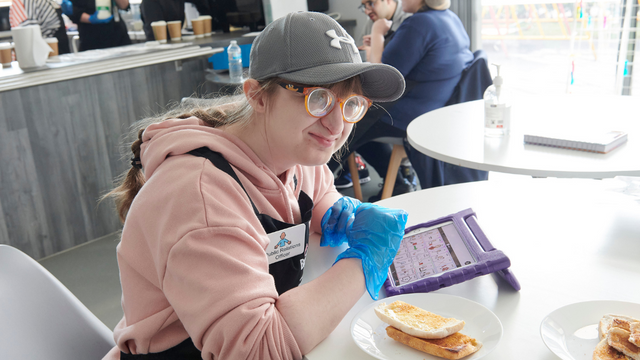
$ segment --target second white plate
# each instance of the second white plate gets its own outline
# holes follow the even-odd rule
[[[640,304],[620,301],[589,301],[567,305],[552,312],[543,319],[540,328],[540,334],[546,346],[559,357],[564,360],[592,360],[593,352],[599,341],[598,336],[598,325],[601,318],[607,314],[627,315],[640,320]]]
[[[384,360],[401,359],[405,360],[442,359],[411,348],[388,337],[385,330],[388,325],[378,318],[373,309],[381,302],[391,303],[400,300],[434,313],[446,317],[451,317],[465,321],[465,326],[460,332],[476,339],[483,343],[483,347],[477,352],[464,359],[467,360],[477,360],[487,355],[496,348],[502,336],[503,330],[501,322],[495,314],[485,307],[473,301],[457,296],[443,294],[425,293],[415,293],[395,296],[380,300],[371,304],[357,314],[351,324],[351,335],[358,346],[373,357]]]

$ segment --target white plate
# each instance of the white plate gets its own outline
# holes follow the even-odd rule
[[[592,360],[593,352],[599,341],[598,336],[598,324],[603,315],[610,314],[626,315],[640,320],[640,304],[620,301],[590,301],[567,305],[552,312],[544,318],[540,326],[540,334],[546,346],[559,357],[564,360]]]
[[[451,317],[465,321],[465,326],[460,332],[478,340],[484,344],[478,352],[464,358],[464,360],[476,360],[481,358],[493,351],[500,341],[503,331],[501,322],[495,314],[485,307],[475,302],[461,297],[443,294],[421,293],[394,296],[375,302],[357,314],[351,324],[351,335],[358,346],[373,357],[384,360],[398,359],[409,360],[415,359],[420,360],[442,359],[411,348],[388,337],[385,330],[388,325],[379,319],[373,309],[381,302],[391,303],[400,300],[423,309],[445,317]]]

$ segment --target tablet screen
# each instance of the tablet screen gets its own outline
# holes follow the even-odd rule
[[[432,227],[417,229],[406,234],[401,242],[399,250],[389,270],[395,286],[399,286],[414,282],[424,278],[472,264],[476,262],[459,233],[453,222],[446,222]]]

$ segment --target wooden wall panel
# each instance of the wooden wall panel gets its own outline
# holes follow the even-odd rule
[[[52,240],[48,226],[46,210],[40,190],[40,186],[26,129],[0,133],[0,193],[0,202],[2,206],[2,212],[6,235],[9,240],[1,242],[14,246],[35,257],[41,257],[53,253]]]
[[[27,88],[0,92],[0,243],[11,244],[37,259],[120,230],[121,226],[111,199],[98,204],[99,197],[113,188],[114,178],[129,168],[130,151],[123,141],[135,121],[164,110],[169,102],[179,102],[182,97],[189,96],[204,88],[205,70],[208,65],[205,57],[182,62],[182,71],[177,71],[174,62],[166,63]]]

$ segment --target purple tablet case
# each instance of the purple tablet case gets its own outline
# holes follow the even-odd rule
[[[417,229],[435,226],[450,221],[454,224],[463,239],[477,262],[471,265],[462,267],[435,275],[404,285],[394,286],[388,276],[384,284],[387,296],[419,292],[428,292],[456,284],[484,275],[496,272],[516,290],[520,290],[520,284],[509,269],[510,260],[503,252],[494,248],[478,224],[475,213],[471,208],[462,211],[405,229],[405,234]]]

